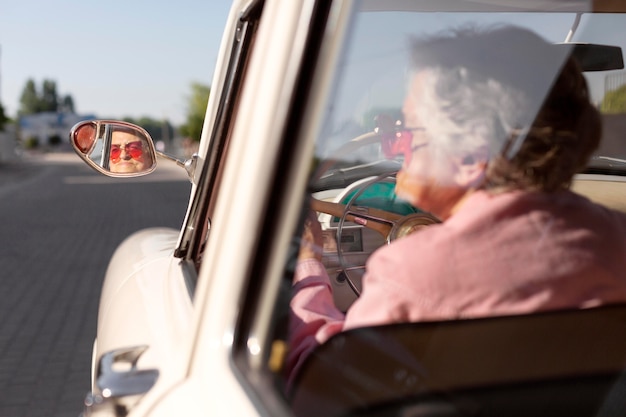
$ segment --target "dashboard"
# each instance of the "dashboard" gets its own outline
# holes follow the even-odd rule
[[[346,311],[358,296],[361,289],[361,282],[367,260],[374,251],[387,243],[387,238],[377,231],[343,218],[324,213],[319,213],[318,218],[322,226],[323,244],[322,261],[330,278],[332,287],[335,304],[341,311]],[[379,208],[397,214],[404,215],[420,212],[408,203],[398,199],[395,195],[395,178],[391,176],[369,177],[357,181],[343,189],[332,189],[314,193],[313,197],[320,200],[344,204],[349,207],[363,206]]]

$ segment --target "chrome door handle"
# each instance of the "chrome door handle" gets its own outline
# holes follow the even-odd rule
[[[156,382],[159,375],[159,371],[155,369],[141,370],[136,367],[139,358],[149,347],[144,345],[119,349],[103,354],[99,362],[96,383],[103,397],[108,398],[114,398],[142,394],[148,391]]]
[[[145,393],[152,388],[158,379],[159,371],[155,369],[141,370],[137,368],[137,361],[149,346],[142,345],[114,350],[103,354],[98,363],[96,385],[100,393],[89,393],[85,399],[85,407],[82,417],[117,416],[123,416],[127,414],[126,406],[119,399]]]

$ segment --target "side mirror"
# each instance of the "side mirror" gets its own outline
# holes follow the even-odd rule
[[[156,166],[156,149],[149,133],[139,126],[126,122],[110,120],[94,120],[77,123],[70,131],[70,141],[77,154],[90,166],[99,172],[112,177],[133,177],[145,175],[155,170]]]

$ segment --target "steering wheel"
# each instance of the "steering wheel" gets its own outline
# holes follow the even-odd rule
[[[337,230],[337,253],[340,266],[340,273],[346,280],[353,292],[359,297],[360,291],[355,284],[353,274],[357,271],[364,270],[366,265],[349,265],[345,258],[342,247],[344,227],[348,221],[376,231],[382,235],[387,245],[397,238],[405,236],[429,225],[440,223],[439,219],[432,215],[421,211],[401,214],[367,205],[359,204],[359,198],[365,193],[367,189],[395,178],[399,165],[384,163],[376,166],[377,172],[368,175],[377,175],[372,179],[359,184],[356,180],[363,177],[361,172],[352,168],[353,178],[348,173],[342,172],[337,183],[333,182],[333,178],[322,178],[321,174],[329,172],[331,167],[341,160],[342,156],[368,145],[380,145],[384,155],[383,162],[398,162],[393,158],[398,151],[394,145],[394,140],[399,138],[395,129],[399,126],[398,122],[386,115],[378,115],[376,119],[377,125],[373,132],[369,132],[357,137],[346,143],[333,153],[334,158],[327,160],[318,167],[316,177],[319,182],[326,186],[320,188],[335,187],[342,188],[349,184],[357,183],[356,189],[345,204],[319,200],[312,197],[310,206],[313,210],[339,218]],[[363,166],[371,173],[373,166]]]
[[[406,214],[402,214],[359,204],[359,199],[368,189],[391,179],[396,175],[395,171],[377,176],[358,185],[357,189],[349,198],[346,204],[311,199],[311,208],[316,211],[325,213],[339,218],[336,235],[337,243],[337,253],[340,266],[340,273],[346,280],[353,292],[359,297],[360,291],[355,283],[355,272],[365,270],[365,265],[350,265],[346,260],[342,246],[344,229],[346,222],[351,222],[376,231],[381,234],[387,244],[398,238],[408,235],[423,228],[441,222],[438,218],[428,213],[422,212],[417,212]]]

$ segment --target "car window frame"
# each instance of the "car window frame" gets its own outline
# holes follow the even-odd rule
[[[245,72],[244,68],[250,56],[251,48],[258,24],[260,14],[263,4],[263,0],[254,0],[249,3],[245,9],[240,12],[237,24],[232,36],[232,43],[227,70],[212,128],[205,160],[188,211],[179,242],[174,252],[174,257],[183,259],[194,265],[196,272],[200,268],[203,248],[209,234],[211,213],[215,202],[214,192],[218,187],[225,158],[227,154],[236,104],[241,91]]]
[[[282,330],[273,328],[281,318],[276,316],[277,305],[289,305],[291,274],[287,277],[280,272],[285,270],[285,265],[294,260],[297,248],[290,238],[301,229],[304,214],[301,210],[302,195],[292,191],[306,188],[310,170],[300,162],[314,157],[313,145],[318,134],[325,103],[335,80],[336,63],[345,42],[343,30],[351,25],[344,23],[349,18],[355,2],[351,0],[317,1],[313,2],[313,11],[304,49],[293,53],[301,55],[298,79],[290,101],[289,112],[282,133],[278,162],[273,168],[272,192],[268,199],[272,204],[271,210],[265,208],[261,229],[256,235],[263,238],[257,241],[242,297],[239,305],[243,306],[235,329],[232,352],[233,365],[243,385],[257,393],[257,399],[275,412],[271,415],[281,415],[286,412],[288,405],[275,385],[277,373],[268,372],[270,364],[281,358],[282,348],[274,336]],[[259,347],[262,354],[256,354]]]

